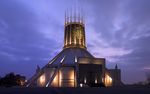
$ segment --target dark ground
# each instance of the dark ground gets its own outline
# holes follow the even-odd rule
[[[0,94],[150,94],[150,86],[123,86],[121,87],[111,87],[103,88],[105,87],[101,88],[41,88],[37,87],[33,88],[22,88],[24,87],[20,88],[18,87],[10,88],[2,88],[1,86],[0,90]]]

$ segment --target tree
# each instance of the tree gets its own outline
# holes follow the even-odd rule
[[[147,71],[146,74],[147,80],[147,84],[150,85],[150,71]]]
[[[0,87],[1,85],[1,75],[0,77]]]
[[[8,87],[17,86],[23,86],[25,82],[25,76],[17,75],[19,74],[15,75],[14,73],[8,73],[10,74],[6,74],[3,78],[1,78],[0,82],[0,86]]]

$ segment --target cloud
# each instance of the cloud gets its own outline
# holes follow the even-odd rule
[[[126,83],[132,83],[136,81],[138,81],[145,80],[145,76],[142,74],[145,74],[145,71],[141,70],[145,67],[148,66],[150,60],[148,57],[150,56],[150,52],[149,48],[150,46],[148,42],[150,39],[150,22],[149,18],[150,14],[149,10],[150,8],[149,4],[150,4],[149,0],[142,0],[144,1],[138,0],[131,0],[133,1],[127,0],[126,1],[120,0],[114,0],[113,2],[108,0],[97,0],[93,1],[85,0],[92,8],[93,9],[89,12],[86,13],[93,13],[89,15],[87,14],[88,18],[87,29],[88,35],[90,35],[87,40],[90,52],[97,56],[101,56],[106,58],[108,63],[114,63],[118,63],[121,69],[122,69],[123,81]],[[136,72],[140,74],[141,76],[137,79],[136,80],[136,76],[129,78],[129,76],[136,74]],[[113,64],[111,64],[108,66],[113,67]],[[126,78],[125,76],[126,73]]]
[[[30,72],[33,74],[36,65],[42,65],[42,66],[48,62],[49,60],[44,59],[47,58],[51,59],[51,55],[52,57],[55,53],[56,52],[52,50],[55,49],[59,46],[56,46],[51,44],[56,43],[55,39],[48,39],[38,30],[41,30],[38,23],[40,23],[39,18],[35,12],[29,9],[28,8],[27,6],[16,1],[7,1],[1,0],[0,3],[0,15],[1,13],[0,20],[0,44],[1,42],[0,51],[0,59],[1,63],[0,68],[3,74],[10,72],[23,72],[24,74],[28,73],[26,71],[26,69],[18,71],[17,71],[16,67],[21,66],[19,67],[24,67],[28,68],[29,67]],[[4,67],[6,68],[1,68]],[[11,69],[10,67],[11,65]]]
[[[150,5],[150,1],[148,0],[112,0],[81,0],[79,4],[82,5],[85,12],[84,14],[86,21],[86,37],[88,50],[96,57],[105,57],[107,61],[108,68],[113,68],[116,63],[118,64],[122,71],[122,75],[124,83],[132,83],[138,81],[145,80],[144,75],[145,71],[141,69],[145,69],[149,65],[150,47],[149,40],[150,42],[150,18],[149,20],[150,12],[149,13]],[[18,72],[16,67],[20,67],[19,72],[29,76],[30,77],[34,72],[36,65],[43,66],[58,53],[62,50],[63,44],[64,22],[64,13],[65,9],[72,7],[74,3],[70,0],[37,0],[39,1],[31,0],[10,0],[12,1],[0,0],[0,45],[0,61],[2,62],[0,65],[0,69],[4,74],[13,71]],[[30,68],[27,71],[26,68]],[[138,75],[142,75],[139,77]],[[130,76],[135,75],[132,77]]]

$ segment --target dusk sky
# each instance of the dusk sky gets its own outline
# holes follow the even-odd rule
[[[98,58],[102,57],[106,58],[106,62],[107,68],[114,68],[117,63],[119,67],[122,71],[122,81],[125,83],[133,83],[146,80],[146,72],[150,70],[150,0],[78,0],[78,6],[83,9],[85,18],[86,27],[86,38],[87,48],[89,52]],[[0,0],[0,76],[4,76],[6,74],[10,72],[18,73],[25,76],[29,78],[34,75],[37,65],[41,67],[48,63],[51,59],[61,51],[63,47],[64,27],[64,20],[65,10],[70,9],[77,2],[74,0]]]

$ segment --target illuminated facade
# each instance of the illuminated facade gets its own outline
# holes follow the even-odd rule
[[[116,68],[110,70],[106,68],[105,63],[105,58],[96,58],[87,51],[85,36],[85,27],[83,17],[80,16],[80,14],[75,14],[74,16],[66,14],[65,17],[65,23],[64,28],[65,26],[64,35],[64,46],[62,51],[57,55],[46,65],[41,69],[39,67],[36,73],[28,82],[27,87],[32,87],[36,86],[43,87],[88,87],[99,86],[102,84],[106,85],[104,86],[122,85],[121,78],[121,74],[120,69]]]

